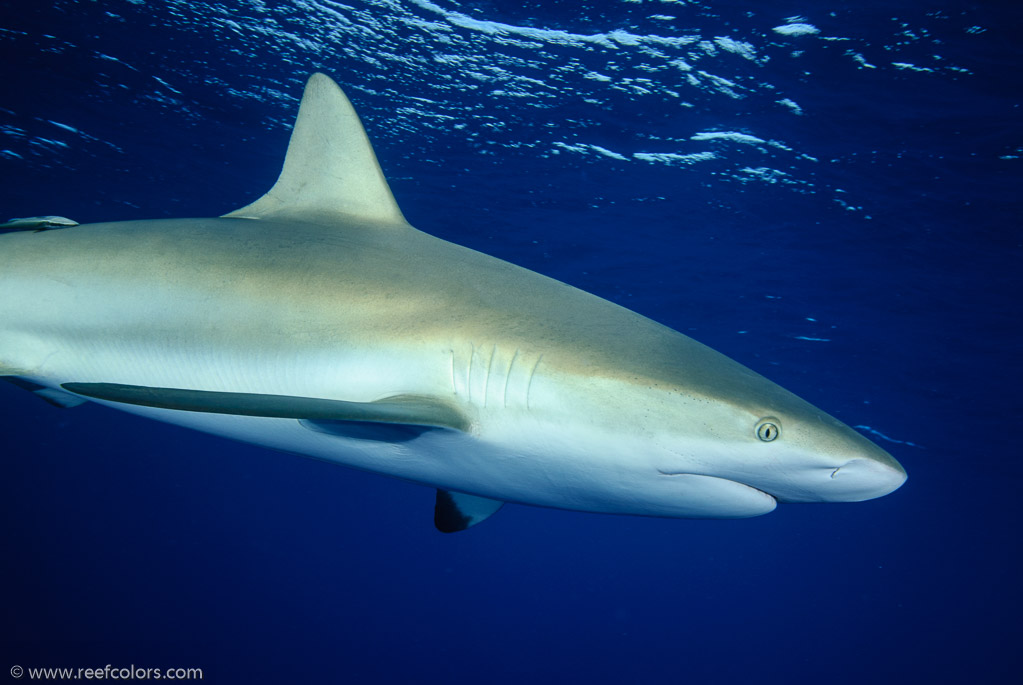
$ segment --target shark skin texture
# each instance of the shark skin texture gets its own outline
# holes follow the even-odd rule
[[[408,224],[395,201],[355,110],[335,82],[315,73],[306,86],[280,178],[263,197],[222,217],[79,224],[59,216],[18,219],[0,231],[0,376],[62,408],[88,401],[229,438],[437,487],[435,525],[443,532],[461,531],[486,519],[507,502],[592,512],[687,518],[739,518],[769,513],[780,502],[851,502],[883,496],[902,486],[907,474],[893,457],[857,432],[751,370],[680,333],[576,288],[419,231]]]

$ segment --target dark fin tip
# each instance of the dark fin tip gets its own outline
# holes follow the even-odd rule
[[[436,493],[434,524],[438,531],[445,533],[459,532],[471,526],[471,519],[459,510],[451,494],[447,491],[438,489]]]

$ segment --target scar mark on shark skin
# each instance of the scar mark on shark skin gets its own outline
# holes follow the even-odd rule
[[[519,350],[517,347],[507,369],[505,379],[503,395],[503,406],[507,409],[507,399],[508,389],[512,373],[512,369],[519,354]]]
[[[526,392],[526,408],[528,412],[530,408],[529,403],[529,399],[531,387],[535,373],[539,365],[543,358],[543,354],[540,354],[536,362],[530,372],[527,383]]]

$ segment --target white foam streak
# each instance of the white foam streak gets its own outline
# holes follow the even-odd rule
[[[453,25],[492,36],[518,36],[543,43],[576,46],[591,44],[614,50],[624,46],[638,46],[644,44],[679,47],[697,42],[700,38],[692,36],[669,37],[650,35],[639,35],[620,29],[602,33],[586,34],[574,33],[562,30],[519,26],[493,21],[475,19],[459,12],[449,11],[428,0],[412,0],[413,3],[421,8],[440,15],[448,22]]]
[[[814,35],[820,33],[820,30],[814,25],[806,23],[791,23],[785,25],[774,27],[772,30],[777,33],[788,36],[795,36]]]

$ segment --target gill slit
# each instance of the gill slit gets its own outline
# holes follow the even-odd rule
[[[466,378],[466,382],[468,401],[471,405],[472,401],[472,382],[471,378],[473,362],[475,355],[475,347],[474,343],[470,343],[470,352]]]
[[[489,380],[491,375],[493,362],[496,355],[496,342],[492,348],[491,354],[486,371],[484,386],[483,401],[483,407],[486,409],[489,392],[488,393],[489,385]]]
[[[458,394],[457,386],[455,376],[455,353],[453,348],[450,351],[451,358],[450,359],[450,367],[451,381],[453,393],[457,396]]]
[[[530,408],[529,401],[531,387],[535,373],[539,365],[543,358],[543,354],[541,353],[529,374],[526,391],[526,408],[528,412]]]
[[[506,409],[508,403],[507,402],[508,387],[509,385],[513,366],[519,354],[519,349],[516,348],[506,373],[503,394],[503,405]]]

